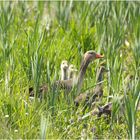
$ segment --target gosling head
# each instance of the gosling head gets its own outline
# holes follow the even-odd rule
[[[100,66],[100,68],[97,72],[97,75],[96,79],[97,77],[97,82],[99,82],[103,81],[103,77],[105,73],[109,72],[110,71],[103,66]]]
[[[74,77],[78,71],[74,65],[72,63],[70,66],[69,64],[68,73],[68,79],[74,78]]]
[[[61,62],[61,69],[66,70],[68,69],[68,61],[64,60]]]
[[[68,62],[65,60],[64,59],[61,63],[61,80],[67,80],[68,79],[67,75],[68,71]]]
[[[98,55],[95,51],[91,50],[89,51],[87,51],[84,55],[84,61],[86,61],[90,62],[96,59],[103,58],[103,56],[99,54]]]
[[[69,71],[72,72],[77,72],[78,71],[74,65],[72,64],[70,65],[69,66]]]
[[[108,72],[109,72],[109,70],[103,66],[100,67],[100,71],[101,73]]]

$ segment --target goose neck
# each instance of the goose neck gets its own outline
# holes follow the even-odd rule
[[[84,60],[81,65],[80,72],[78,76],[78,80],[76,81],[78,81],[77,88],[77,92],[79,95],[82,85],[83,81],[86,71],[87,68],[89,64],[89,61],[84,62]]]
[[[67,80],[67,70],[66,69],[62,69],[61,72],[61,80]]]

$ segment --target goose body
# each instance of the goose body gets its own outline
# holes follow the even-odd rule
[[[67,80],[68,78],[68,61],[64,60],[61,62],[60,69],[61,67],[61,75],[60,73],[61,76],[60,78],[63,82],[63,80]],[[38,94],[39,92],[39,97],[43,95],[44,93],[48,92],[48,85],[46,84],[42,84],[39,88]],[[30,97],[34,97],[34,92],[33,87],[30,87],[29,89],[29,93],[30,95],[29,94]]]
[[[103,79],[103,76],[104,72],[108,71],[104,68],[106,67],[101,66],[99,70],[98,75],[97,84],[95,88],[92,88],[83,93],[82,93],[78,96],[75,98],[74,102],[76,106],[80,106],[78,105],[82,102],[84,102],[85,106],[85,110],[87,106],[91,106],[91,104],[98,98],[96,97],[100,97],[104,94],[103,93],[102,83],[101,83]]]
[[[48,92],[48,85],[46,84],[44,84],[40,86],[38,92],[39,93],[38,96],[39,98],[43,98],[41,97],[44,96],[45,93]],[[30,87],[29,90],[29,95],[30,97],[34,97],[34,92],[33,87]]]

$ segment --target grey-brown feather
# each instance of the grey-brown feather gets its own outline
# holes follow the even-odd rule
[[[95,88],[92,88],[83,93],[82,92],[79,96],[78,95],[74,101],[75,105],[78,106],[79,106],[80,102],[84,102],[85,108],[84,106],[84,111],[87,107],[87,106],[91,107],[91,105],[97,98],[98,96],[99,98],[102,97],[103,93],[102,83],[98,84],[97,84]],[[99,71],[97,82],[101,82],[103,79],[103,73],[105,72],[104,67],[101,67]]]

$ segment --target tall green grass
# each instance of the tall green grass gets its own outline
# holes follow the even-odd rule
[[[13,2],[0,1],[0,88],[0,110],[1,120],[0,124],[1,138],[55,138],[84,138],[129,138],[134,139],[139,138],[140,133],[138,128],[139,124],[139,112],[138,108],[139,104],[140,70],[140,27],[139,23],[140,19],[140,13],[139,2],[109,2],[87,1],[80,2],[79,1],[63,1],[53,2],[49,1],[45,2],[36,1],[30,2],[17,1]],[[71,98],[68,103],[65,97],[63,91],[52,92],[51,87],[52,83],[59,78],[60,72],[60,64],[63,59],[67,59],[70,63],[75,64],[79,70],[82,56],[88,50],[95,50],[99,53],[103,53],[106,67],[109,69],[109,73],[105,76],[104,89],[104,97],[101,104],[103,105],[110,101],[113,102],[111,121],[107,122],[103,117],[99,119],[95,116],[91,116],[81,121],[82,112],[79,112],[82,108],[75,109],[73,99],[76,94],[74,90],[67,98]],[[82,90],[83,91],[94,85],[95,85],[96,71],[102,61],[97,60],[94,64],[90,64],[86,76]],[[42,83],[47,83],[49,87],[49,91],[44,99],[40,103],[37,99],[39,87]],[[32,86],[36,95],[35,101],[29,98],[28,88]],[[133,78],[128,81],[127,78],[132,75]],[[130,45],[124,43],[126,39]]]

